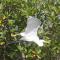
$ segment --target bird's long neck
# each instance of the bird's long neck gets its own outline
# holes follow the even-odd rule
[[[38,41],[33,41],[39,46],[43,46],[44,42],[44,40],[36,40]]]

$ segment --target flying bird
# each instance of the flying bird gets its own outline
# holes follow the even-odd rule
[[[27,42],[33,42],[37,44],[39,46],[43,46],[44,40],[43,39],[39,39],[38,35],[37,34],[38,28],[42,27],[39,25],[41,25],[41,21],[37,18],[32,16],[29,16],[27,20],[27,25],[24,32],[22,32],[19,34],[23,37],[19,40],[29,41]]]

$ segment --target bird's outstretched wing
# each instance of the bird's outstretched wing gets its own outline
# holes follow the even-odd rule
[[[29,33],[34,30],[37,32],[38,31],[36,31],[41,24],[41,21],[37,18],[32,16],[29,16],[28,20],[27,18],[27,27],[26,25],[25,33]]]

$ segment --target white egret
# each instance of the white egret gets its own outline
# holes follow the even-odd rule
[[[27,42],[31,41],[35,43],[39,46],[43,46],[44,40],[43,39],[39,39],[38,35],[37,34],[38,28],[42,27],[39,25],[41,25],[41,21],[37,18],[32,16],[29,16],[27,20],[27,25],[24,32],[23,32],[19,34],[23,37],[19,40],[29,41]]]

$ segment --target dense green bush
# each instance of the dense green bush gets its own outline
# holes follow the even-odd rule
[[[25,58],[27,60],[38,60],[36,59],[41,60],[57,60],[59,58],[60,52],[60,0],[0,0],[0,60],[23,60]],[[38,35],[40,36],[42,34],[43,37],[46,42],[46,44],[45,42],[43,47],[41,47],[38,46],[34,43],[30,43],[21,41],[20,43],[13,44],[12,41],[15,41],[20,40],[21,36],[18,35],[19,33],[23,31],[26,26],[26,23],[28,16],[34,16],[32,15],[36,15],[38,19],[40,19],[43,25],[43,29],[42,33],[40,35],[40,31],[38,31]],[[10,43],[12,44],[9,44]]]

